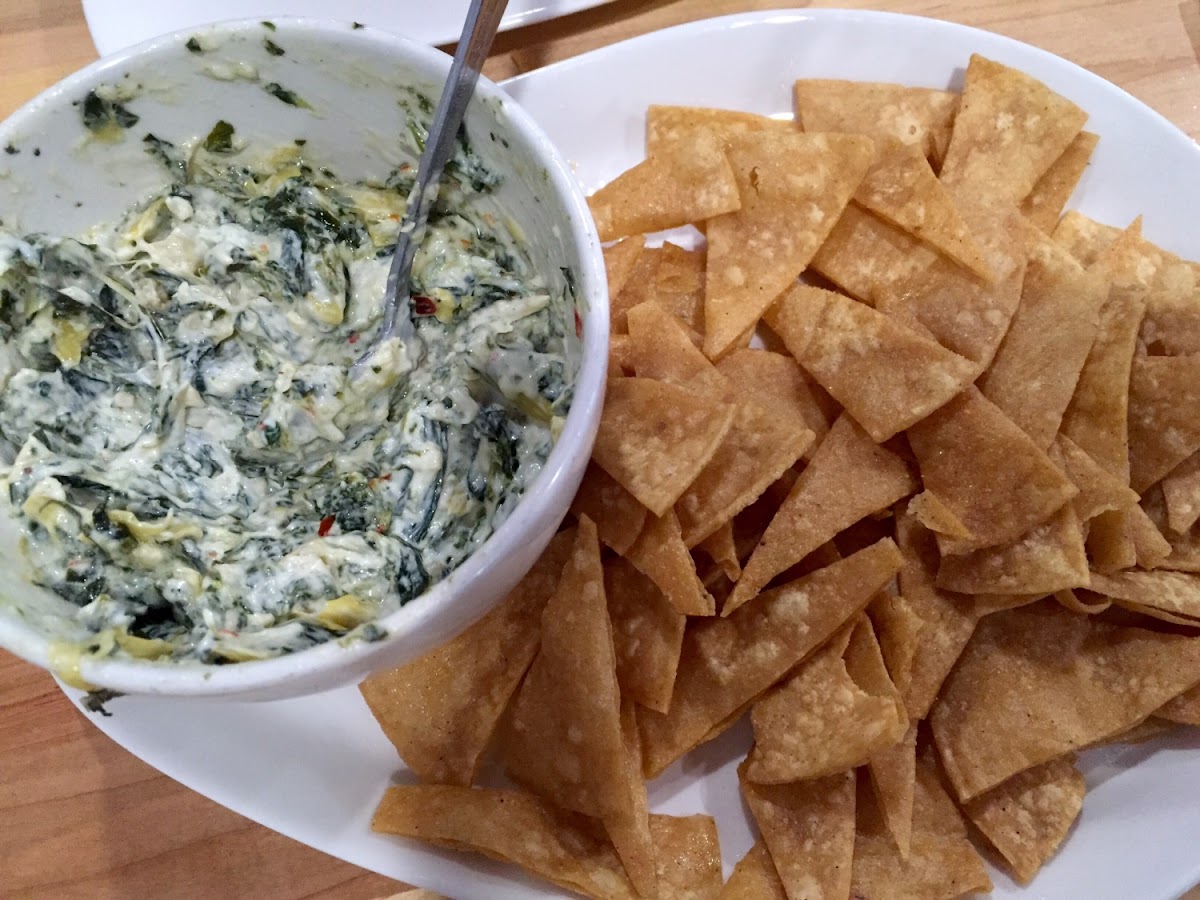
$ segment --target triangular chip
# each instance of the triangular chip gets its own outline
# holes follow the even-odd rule
[[[1055,162],[1043,174],[1021,204],[1021,213],[1046,234],[1053,232],[1065,207],[1075,190],[1091,158],[1099,139],[1098,135],[1082,130],[1071,142]]]
[[[1196,726],[1200,726],[1200,687],[1194,687],[1176,697],[1155,711],[1155,716],[1176,723]]]
[[[1008,331],[991,364],[978,383],[984,395],[995,404],[1043,449],[1049,447],[1059,428],[1099,328],[1100,311],[1108,296],[1109,284],[1100,273],[1085,271],[1068,253],[1031,229],[1027,234],[1029,254],[1020,302]]]
[[[1137,551],[1129,507],[1102,513],[1089,523],[1086,541],[1087,553],[1093,570],[1101,573],[1114,572],[1133,567],[1137,562]]]
[[[777,575],[783,572],[843,530],[866,516],[883,509],[915,490],[917,485],[904,460],[877,444],[845,413],[837,421],[771,522],[744,568],[742,576],[722,611],[725,616],[751,599]]]
[[[1065,590],[1054,593],[1055,600],[1066,609],[1084,615],[1095,615],[1105,611],[1112,606],[1112,601],[1106,598],[1102,598],[1087,592]]]
[[[835,224],[867,168],[874,153],[872,141],[860,137],[844,135],[783,134],[762,132],[736,138],[728,155],[741,193],[741,209],[707,221],[708,259],[705,306],[705,353],[713,360],[725,355],[743,333],[752,328],[766,309],[802,273]]]
[[[664,255],[662,247],[643,247],[636,259],[630,272],[625,278],[619,291],[615,293],[610,292],[610,305],[609,309],[611,338],[616,338],[627,333],[627,310],[644,303],[658,300],[658,274]]]
[[[594,462],[589,462],[582,482],[571,505],[571,511],[577,518],[585,514],[595,522],[600,539],[617,553],[627,552],[643,529],[647,518],[647,510],[638,500]]]
[[[947,402],[975,378],[974,364],[862,303],[830,291],[799,284],[777,301],[764,318],[808,373],[843,406],[877,443],[885,441]]]
[[[738,768],[742,793],[757,823],[789,900],[803,900],[815,897],[849,897],[852,857],[854,848],[856,787],[854,772],[848,771],[818,779],[789,784],[763,785],[747,780],[745,766]]]
[[[733,533],[733,523],[731,519],[698,544],[696,548],[708,556],[723,572],[731,582],[740,577],[741,568]]]
[[[1074,210],[1065,213],[1052,232],[1052,240],[1064,248],[1086,268],[1092,265],[1121,232],[1120,228],[1100,223]]]
[[[1068,755],[1027,770],[965,804],[962,809],[1005,859],[1018,881],[1026,885],[1058,849],[1081,810],[1086,788],[1083,777]]]
[[[926,528],[935,533],[957,541],[970,541],[972,534],[950,508],[933,493],[928,490],[911,498],[907,507],[909,512]]]
[[[1179,534],[1186,534],[1200,517],[1200,453],[1195,453],[1175,468],[1162,482],[1162,487],[1167,509],[1168,521],[1170,529]]]
[[[580,815],[562,811],[549,802],[525,792],[443,785],[409,785],[389,787],[374,815],[371,830],[419,840],[458,850],[471,850],[502,861],[511,862],[566,889],[606,900],[632,900],[636,895],[610,842],[598,834],[593,821]]]
[[[973,53],[967,66],[961,102],[940,176],[945,183],[989,201],[1020,203],[1077,136],[1088,116],[1084,111],[1031,76]]]
[[[808,455],[824,438],[837,413],[830,417],[825,410],[831,405],[836,408],[836,403],[806,376],[794,359],[784,354],[756,349],[741,349],[730,353],[717,364],[718,371],[727,378],[737,396],[758,398],[759,403],[773,411],[776,417],[788,422],[803,423],[814,435],[814,443],[804,455]]]
[[[643,254],[644,246],[644,239],[640,237],[623,239],[603,248],[609,294],[610,298],[615,298],[620,294],[633,272],[636,265]]]
[[[934,492],[973,535],[969,540],[950,540],[939,537],[939,546],[959,552],[1012,542],[1045,520],[1078,492],[1075,487],[1039,446],[975,388],[971,387],[907,431],[925,488]]]
[[[885,83],[816,79],[802,79],[794,84],[794,99],[797,119],[806,131],[820,132],[825,131],[861,134],[876,139],[893,138],[916,148],[936,166],[940,165],[949,143],[952,123],[959,104],[959,96],[955,92]]]
[[[1134,504],[1126,508],[1130,523],[1133,542],[1138,566],[1145,569],[1155,569],[1164,564],[1171,554],[1171,544],[1139,505]]]
[[[1120,479],[1110,473],[1093,460],[1091,456],[1065,435],[1059,435],[1056,441],[1056,447],[1061,456],[1064,471],[1079,490],[1079,494],[1071,501],[1081,522],[1087,522],[1103,513],[1126,508],[1139,502],[1138,495]]]
[[[737,864],[719,896],[719,900],[788,900],[786,892],[764,841],[760,838]]]
[[[737,210],[741,205],[737,182],[719,137],[710,131],[691,131],[686,140],[659,142],[652,156],[621,174],[591,196],[588,201],[601,240],[606,241],[625,236],[654,232],[704,220]]]
[[[939,258],[939,254],[914,236],[851,202],[845,209],[832,230],[812,260],[811,268],[849,294],[865,302],[875,304],[876,298],[930,268]]]
[[[1148,615],[1172,621],[1200,626],[1200,576],[1188,572],[1162,571],[1128,571],[1108,575],[1092,574],[1090,590],[1118,601],[1130,608]]]
[[[665,596],[650,579],[623,559],[615,558],[604,562],[605,590],[612,627],[617,675],[622,695],[664,713],[668,708],[677,670],[686,617],[674,609]]]
[[[1133,360],[1129,388],[1129,438],[1130,486],[1140,494],[1200,449],[1200,356],[1187,357],[1137,357]]]
[[[689,139],[699,130],[707,130],[717,135],[720,140],[727,142],[737,136],[760,131],[772,131],[786,133],[795,133],[800,129],[794,120],[783,120],[741,111],[701,107],[650,105],[646,115],[646,152],[652,156],[661,145]]]
[[[919,635],[924,623],[910,603],[889,590],[882,593],[872,601],[868,609],[891,679],[903,698],[908,693],[912,680]]]
[[[695,336],[701,344],[704,327],[703,313],[706,255],[705,249],[688,250],[670,242],[665,242],[661,247],[661,259],[657,277],[657,300],[678,317],[689,328],[689,337]]]
[[[1141,721],[1163,703],[1200,681],[1200,639],[1108,624],[1092,616],[1079,616],[1051,601],[989,615],[981,619],[970,644],[944,686],[931,715],[933,731],[946,771],[961,801],[977,796],[1022,771],[1122,731]]]
[[[992,885],[982,859],[969,840],[966,827],[953,802],[942,787],[935,764],[924,754],[917,761],[914,788],[911,848],[907,858],[902,857],[890,833],[866,778],[859,778],[857,827],[854,849],[852,896],[858,900],[897,900],[901,898],[928,900],[948,900],[990,891]]]
[[[872,755],[895,744],[907,730],[908,720],[899,694],[889,678],[870,623],[864,618],[854,627],[844,660],[838,646],[825,647],[788,679],[754,705],[751,715],[756,744],[746,763],[745,778],[756,783],[774,784],[827,776],[866,764]]]
[[[664,516],[652,519],[626,555],[627,559],[640,571],[649,577],[665,595],[671,606],[681,615],[710,616],[716,613],[715,601],[705,588],[696,571],[694,562],[683,540],[678,517],[672,509]]]
[[[622,378],[610,380],[592,458],[611,476],[657,516],[666,514],[716,452],[732,424],[736,412],[732,406],[713,403],[706,397],[677,386],[644,378]]]
[[[926,158],[916,148],[893,140],[878,143],[878,155],[854,194],[855,202],[927,243],[949,258],[985,279],[991,279],[992,275],[989,265],[961,217],[953,199],[938,179]]]
[[[359,688],[373,715],[408,767],[423,781],[465,785],[472,784],[483,753],[508,703],[535,655],[540,638],[540,620],[544,606],[556,588],[572,547],[574,533],[566,531],[556,536],[516,588],[486,616],[451,641],[402,667],[368,677]]]
[[[901,859],[907,859],[910,854],[916,772],[916,751],[917,723],[913,721],[899,743],[873,754],[868,765],[877,803],[887,827],[895,841]]]
[[[857,613],[895,573],[902,560],[893,542],[885,540],[848,558],[759,596],[753,604],[727,618],[702,619],[688,625],[674,693],[668,714],[645,710],[639,716],[646,774],[650,778],[709,736],[738,711],[774,684]]]
[[[509,776],[560,806],[603,819],[628,812],[628,796],[620,718],[620,704],[611,627],[605,596],[599,544],[594,524],[582,518],[571,554],[559,584],[543,611],[541,645],[513,705],[503,754]]]
[[[722,889],[723,876],[717,828],[713,817],[705,815],[679,816],[653,815],[650,819],[650,829],[656,852],[659,895],[666,900],[715,900]]]
[[[641,897],[648,898],[675,895],[663,890],[659,883],[658,874],[660,860],[657,851],[658,842],[648,811],[648,801],[645,783],[641,776],[641,747],[636,718],[636,704],[631,700],[622,700],[620,715],[621,735],[624,747],[624,789],[626,798],[620,813],[604,819],[604,825],[630,880]]]

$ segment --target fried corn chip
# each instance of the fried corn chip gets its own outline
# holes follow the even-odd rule
[[[991,364],[978,383],[984,395],[994,403],[1044,450],[1055,438],[1099,328],[1100,310],[1108,295],[1109,283],[1100,273],[1085,271],[1067,252],[1031,229],[1028,234],[1029,254],[1020,302],[1008,331]]]
[[[686,140],[658,142],[655,154],[620,175],[592,195],[588,201],[602,241],[663,230],[707,219],[737,210],[741,207],[737,181],[720,138],[711,131],[701,129],[689,133]]]
[[[629,309],[644,303],[658,300],[658,274],[664,254],[660,247],[643,247],[638,255],[630,272],[623,281],[621,289],[617,293],[610,292],[610,337],[616,338],[627,333],[627,313]]]
[[[640,237],[622,239],[604,248],[603,253],[606,269],[608,289],[610,298],[615,298],[620,294],[628,281],[644,251],[644,239]]]
[[[875,304],[877,296],[897,287],[930,268],[939,260],[939,254],[917,238],[851,202],[845,209],[832,230],[813,258],[810,267],[846,292],[866,303]]]
[[[1097,572],[1114,572],[1133,567],[1137,562],[1137,548],[1134,539],[1130,508],[1122,508],[1114,511],[1102,513],[1089,523],[1086,545],[1092,569]]]
[[[1200,574],[1165,571],[1130,571],[1105,575],[1093,573],[1090,590],[1117,601],[1138,612],[1168,621],[1200,627]]]
[[[874,753],[894,745],[903,735],[909,723],[899,694],[889,678],[869,621],[863,619],[854,627],[844,660],[837,644],[823,649],[799,669],[797,673],[755,704],[751,713],[756,745],[746,762],[745,778],[756,783],[774,784],[823,777],[865,764]]]
[[[742,794],[755,819],[789,900],[803,900],[814,897],[849,897],[855,836],[855,774],[849,771],[818,779],[787,784],[763,785],[748,780],[744,766],[738,769]]]
[[[1028,75],[973,53],[967,68],[961,102],[941,172],[943,183],[994,202],[1020,203],[1079,134],[1087,117],[1084,111]]]
[[[797,119],[806,131],[827,131],[861,134],[879,140],[893,138],[918,149],[935,167],[940,165],[949,144],[952,124],[959,102],[959,95],[953,92],[892,84],[820,79],[806,79],[795,82],[794,99]]]
[[[592,458],[611,476],[657,516],[665,515],[712,457],[729,431],[735,415],[735,409],[678,386],[643,378],[623,378],[610,381]]]
[[[661,146],[691,139],[697,131],[706,130],[716,135],[727,146],[734,138],[761,131],[785,133],[796,133],[799,129],[796,121],[776,119],[747,112],[701,107],[652,105],[647,109],[646,122],[646,155],[653,155]]]
[[[1040,603],[983,617],[959,663],[948,678],[930,718],[936,743],[947,773],[961,801],[969,800],[1027,769],[1130,728],[1167,701],[1200,681],[1200,640],[1137,628],[1121,627],[1067,611],[1055,603]],[[1031,710],[1047,711],[1032,717]]]
[[[873,754],[867,765],[874,789],[876,802],[886,825],[894,840],[901,859],[907,859],[910,853],[911,846],[916,773],[916,752],[917,722],[912,722],[899,742]]]
[[[872,601],[868,609],[891,679],[902,697],[906,695],[912,682],[914,663],[917,653],[918,637],[924,622],[914,609],[912,604],[889,590],[882,593]]]
[[[1021,204],[1021,214],[1048,235],[1054,230],[1065,207],[1075,190],[1091,158],[1099,139],[1098,135],[1082,130],[1071,142],[1060,156],[1043,174]]]
[[[702,541],[696,548],[707,554],[714,563],[718,565],[730,582],[735,582],[742,572],[733,535],[733,524],[731,519]]]
[[[1065,435],[1059,435],[1055,444],[1065,472],[1079,490],[1072,502],[1079,520],[1085,523],[1106,512],[1124,509],[1137,504],[1140,498],[1126,484],[1099,465],[1081,448]]]
[[[1067,211],[1053,231],[1051,240],[1063,247],[1085,267],[1091,266],[1120,233],[1121,229],[1095,221],[1075,210]]]
[[[1112,606],[1112,600],[1105,598],[1100,598],[1088,592],[1079,592],[1071,590],[1055,592],[1054,597],[1064,608],[1082,615],[1095,615],[1105,611]]]
[[[773,578],[801,560],[841,531],[864,517],[887,507],[916,490],[916,483],[905,462],[885,448],[876,445],[848,415],[842,415],[835,424],[771,522],[745,567],[742,576],[721,613],[726,616],[754,597]]]
[[[661,261],[657,275],[656,298],[689,328],[689,337],[702,344],[704,328],[704,295],[706,254],[704,250],[688,250],[668,242],[661,246]]]
[[[1177,466],[1161,483],[1167,510],[1167,519],[1170,529],[1178,534],[1186,534],[1200,517],[1200,453],[1195,453]]]
[[[900,898],[921,898],[925,900],[947,900],[990,890],[992,885],[982,860],[968,838],[966,827],[953,802],[942,787],[934,761],[925,753],[917,759],[914,793],[911,849],[907,859],[901,857],[865,778],[859,780],[857,826],[854,848],[852,895],[857,900],[896,900]]]
[[[1036,443],[975,388],[971,387],[908,431],[909,442],[916,457],[925,488],[935,493],[973,536],[968,540],[952,540],[940,535],[937,542],[944,551],[962,552],[1012,542],[1051,516],[1079,491]]]
[[[1171,555],[1171,544],[1138,504],[1127,507],[1138,566],[1147,569],[1155,569],[1162,565]]]
[[[728,155],[741,191],[741,209],[707,221],[708,259],[705,304],[705,355],[716,360],[733,348],[738,338],[754,326],[773,301],[801,274],[834,226],[871,161],[874,151],[872,142],[858,136],[758,133],[736,138]]]
[[[628,357],[631,343],[627,334],[610,334],[606,376],[609,380],[624,377],[633,374],[632,366],[629,362]]]
[[[1152,716],[1139,724],[1129,729],[1092,746],[1099,747],[1122,744],[1127,745],[1141,744],[1162,737],[1175,731],[1179,724]]]
[[[663,893],[659,883],[658,835],[649,815],[646,787],[641,775],[641,747],[636,718],[636,704],[631,700],[621,700],[620,725],[624,754],[624,788],[626,795],[620,812],[604,820],[604,825],[631,882],[641,897],[654,898]]]
[[[719,900],[788,900],[784,887],[764,841],[760,838],[737,864],[719,896]]]
[[[667,715],[647,710],[638,715],[644,750],[644,771],[651,778],[693,747],[731,724],[730,717],[765,691],[861,610],[898,569],[902,560],[893,542],[885,540],[853,556],[759,596],[754,603],[730,617],[701,620],[688,625],[674,691]]]
[[[1129,386],[1129,442],[1130,486],[1140,494],[1200,449],[1200,356],[1194,357],[1134,357]]]
[[[632,900],[636,895],[610,842],[598,835],[593,821],[581,815],[564,812],[541,798],[524,792],[443,785],[413,785],[388,788],[372,820],[372,830],[416,839],[459,850],[471,850],[502,861],[513,863],[568,890],[607,900]]]
[[[958,541],[971,541],[972,534],[955,514],[933,492],[925,491],[910,499],[907,509],[924,527],[933,532]]]
[[[964,805],[962,809],[1005,859],[1018,881],[1026,885],[1058,849],[1081,810],[1086,788],[1084,780],[1070,756],[1064,756],[1024,771]]]
[[[826,436],[833,419],[825,413],[829,399],[819,387],[811,382],[794,360],[783,354],[755,349],[740,349],[732,352],[718,362],[717,369],[728,381],[737,396],[754,398],[759,404],[771,410],[776,417],[786,422],[803,423],[814,435],[813,445],[802,455],[807,456]]]
[[[571,531],[555,536],[529,572],[499,605],[456,638],[404,666],[368,677],[359,688],[373,715],[408,767],[423,781],[465,785],[473,783],[482,756],[511,697],[537,652],[542,611],[556,587],[575,539]]]
[[[1174,698],[1155,711],[1154,717],[1180,724],[1195,726],[1200,726],[1200,687],[1194,687]]]
[[[657,871],[660,896],[674,900],[717,900],[723,885],[722,867],[717,828],[714,819],[706,815],[678,816],[655,815],[650,817],[650,830],[653,837],[658,865]]]
[[[666,596],[671,606],[681,615],[710,616],[716,613],[715,600],[703,585],[696,571],[694,562],[683,540],[678,517],[672,508],[666,515],[651,520],[626,555],[630,562],[653,581]]]
[[[618,558],[604,562],[605,590],[612,626],[617,675],[622,695],[663,713],[668,709],[677,669],[686,620],[683,614],[677,612],[659,588],[647,577],[625,560]]]
[[[808,373],[843,406],[877,443],[881,443],[928,415],[966,387],[976,375],[974,364],[866,305],[837,293],[799,284],[777,301],[764,318]]]
[[[589,462],[583,480],[571,506],[571,511],[577,518],[586,515],[595,523],[601,540],[616,552],[623,554],[629,550],[644,527],[647,517],[647,510],[638,500],[594,462]]]

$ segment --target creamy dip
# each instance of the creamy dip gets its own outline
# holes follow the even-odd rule
[[[570,280],[537,273],[517,230],[494,203],[498,178],[464,142],[449,168],[412,272],[415,341],[383,344],[360,376],[348,372],[379,328],[386,276],[414,169],[404,164],[382,183],[351,183],[306,162],[302,142],[264,155],[242,148],[233,128],[222,122],[193,147],[176,147],[147,134],[144,145],[172,172],[172,184],[120,220],[75,238],[0,233],[0,440],[8,500],[22,527],[32,579],[72,603],[96,654],[228,662],[277,656],[337,637],[376,639],[384,633],[374,620],[408,603],[463,562],[502,522],[543,466],[569,406],[577,365]],[[417,103],[408,136],[414,160],[425,136]]]

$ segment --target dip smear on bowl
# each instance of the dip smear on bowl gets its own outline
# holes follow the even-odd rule
[[[502,522],[545,462],[570,403],[576,370],[572,296],[553,296],[492,194],[499,180],[464,141],[448,169],[412,274],[416,342],[384,344],[358,378],[348,373],[379,327],[386,278],[414,167],[402,164],[383,183],[349,182],[305,162],[302,142],[267,153],[243,147],[230,126],[220,123],[190,149],[146,136],[146,149],[172,171],[173,183],[113,225],[98,226],[79,239],[0,232],[0,436],[8,460],[7,499],[21,525],[32,578],[76,605],[94,654],[232,662],[281,655],[343,635],[376,640],[383,631],[371,622],[408,602],[453,570]],[[418,155],[429,103],[414,93],[408,138]]]

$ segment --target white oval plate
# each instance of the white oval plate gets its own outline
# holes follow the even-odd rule
[[[229,19],[280,16],[336,17],[386,29],[429,44],[449,44],[459,39],[469,0],[340,0],[335,9],[324,0],[148,0],[81,0],[90,33],[100,55],[104,56],[165,33]],[[605,3],[609,0],[511,0],[500,28],[506,30],[581,11]]]
[[[649,103],[685,103],[733,107],[770,114],[790,111],[790,84],[795,77],[844,77],[943,87],[956,82],[973,50],[1028,71],[1081,105],[1091,116],[1087,127],[1103,138],[1074,204],[1090,215],[1120,225],[1143,212],[1148,237],[1191,258],[1200,257],[1200,229],[1195,228],[1195,210],[1200,209],[1200,148],[1160,116],[1104,80],[1043,51],[981,31],[925,19],[869,12],[799,11],[753,14],[707,21],[660,32],[524,75],[507,86],[557,142],[587,188],[593,188],[641,158],[643,113]],[[352,863],[459,898],[520,898],[561,896],[506,866],[369,832],[370,816],[386,784],[407,774],[354,688],[312,697],[264,704],[205,703],[123,697],[111,704],[112,717],[94,722],[127,749],[198,792],[262,824]],[[995,897],[1169,900],[1200,881],[1200,731],[1192,730],[1158,742],[1086,752],[1080,761],[1090,789],[1079,821],[1064,849],[1025,891],[997,872]],[[738,794],[735,769],[750,743],[744,723],[692,754],[649,785],[652,808],[677,815],[708,811],[719,823],[726,873],[750,846],[753,835]]]

